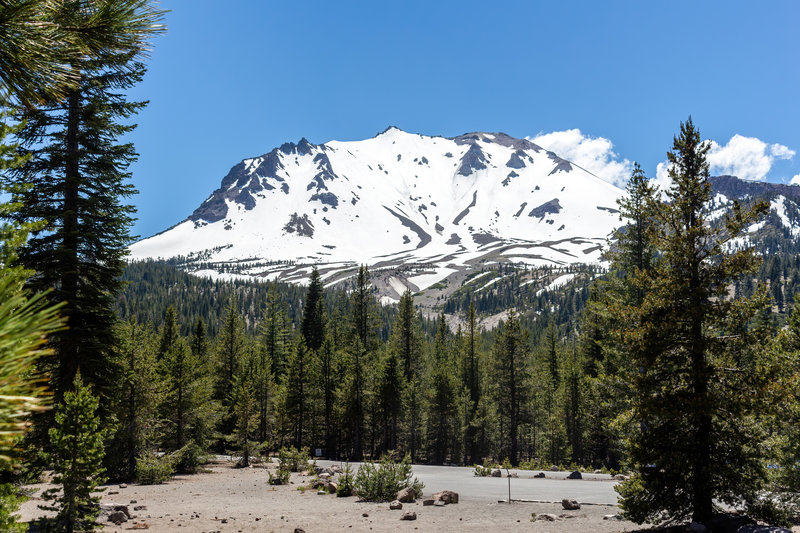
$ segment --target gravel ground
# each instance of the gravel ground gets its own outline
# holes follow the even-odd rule
[[[313,490],[301,491],[297,488],[310,481],[311,477],[293,473],[290,485],[274,487],[267,484],[267,471],[272,465],[237,470],[229,463],[216,463],[208,466],[207,472],[191,476],[179,476],[164,484],[147,486],[130,484],[123,488],[118,485],[108,485],[102,496],[103,503],[127,504],[134,515],[131,520],[118,526],[106,522],[104,532],[144,529],[154,532],[285,532],[293,532],[298,527],[308,533],[336,531],[378,532],[427,531],[441,533],[455,531],[480,531],[484,533],[505,531],[560,532],[586,532],[597,533],[639,530],[639,526],[629,522],[603,519],[604,515],[617,514],[618,508],[606,505],[586,505],[576,511],[564,511],[558,503],[502,503],[464,498],[458,503],[440,507],[423,507],[422,503],[405,504],[402,511],[390,511],[387,504],[359,502],[354,498],[338,498],[333,495],[319,495]],[[47,484],[29,486],[35,492],[32,498],[21,507],[22,520],[29,520],[45,514],[36,507],[41,501],[38,496]],[[531,521],[532,513],[566,515],[556,521]],[[400,521],[403,511],[414,511],[418,518],[414,521]],[[133,511],[138,505],[146,508]],[[460,487],[450,487],[457,492]]]

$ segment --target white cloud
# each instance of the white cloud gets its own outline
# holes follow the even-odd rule
[[[671,183],[671,179],[668,174],[670,166],[670,164],[668,161],[664,161],[657,164],[656,178],[653,180],[662,192],[667,190]]]
[[[557,154],[596,175],[602,179],[621,187],[626,183],[632,172],[633,168],[632,162],[623,158],[613,151],[613,143],[609,140],[602,137],[592,137],[584,135],[578,128],[548,133],[540,133],[534,137],[527,138],[542,147]]]
[[[789,185],[800,185],[800,174],[798,174],[791,178]]]
[[[736,176],[742,179],[761,181],[765,179],[776,160],[784,159],[791,159],[796,152],[783,145],[777,144],[769,145],[757,138],[751,137],[746,137],[736,134],[723,146],[711,140],[711,148],[707,157],[710,167],[711,174],[727,174]]]

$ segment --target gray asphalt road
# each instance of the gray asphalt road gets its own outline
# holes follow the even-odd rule
[[[617,501],[617,494],[613,489],[615,483],[609,475],[595,474],[584,474],[583,480],[572,480],[566,479],[568,472],[546,472],[546,479],[532,479],[536,471],[510,470],[519,474],[519,478],[511,478],[511,499],[559,501],[565,498],[574,499],[582,503],[605,504],[615,505]],[[452,490],[458,492],[461,499],[476,501],[494,501],[508,499],[508,478],[475,477],[471,467],[458,467],[414,465],[413,472],[425,485],[424,493],[429,495],[440,490]],[[334,462],[328,461],[317,461],[320,466],[330,466]],[[357,468],[358,464],[352,463],[353,468]]]

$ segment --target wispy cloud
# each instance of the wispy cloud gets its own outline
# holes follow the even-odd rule
[[[624,186],[631,174],[633,167],[632,162],[619,156],[613,149],[613,143],[607,138],[586,136],[578,129],[569,129],[569,130],[541,133],[528,139],[537,144],[580,166],[604,180],[619,186]]]

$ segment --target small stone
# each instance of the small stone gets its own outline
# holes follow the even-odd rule
[[[446,502],[442,500],[435,500],[434,502],[434,506],[445,506],[446,504]]]
[[[120,493],[117,491],[110,491],[106,494],[111,495],[117,495]]]
[[[370,515],[367,513],[362,513],[362,517],[367,517]]]
[[[559,471],[559,467],[556,465],[552,465],[550,468],[550,470],[554,472]]]
[[[500,469],[492,469],[491,473],[491,477],[502,477],[502,473]]]
[[[389,509],[392,510],[399,510],[403,508],[403,504],[399,501],[397,500],[393,500],[389,505]]]
[[[567,479],[582,479],[582,475],[578,470],[574,471],[567,476]]]
[[[431,506],[433,505],[435,500],[431,499],[426,499],[424,500],[423,501],[423,506]]]
[[[537,478],[544,478],[546,477],[544,472],[539,472],[532,477]]]
[[[562,514],[558,515],[558,518],[563,519],[577,518],[577,515],[564,513],[565,514]]]
[[[147,510],[147,506],[143,505],[139,505],[134,507],[134,511],[138,511]]]
[[[459,500],[459,496],[456,492],[448,490],[444,490],[433,494],[433,500],[440,500],[445,502],[445,504],[457,504]]]
[[[124,489],[128,487],[127,486],[126,484],[120,484],[119,487],[120,489]]]
[[[553,522],[559,520],[558,516],[554,514],[544,513],[545,514],[540,514],[536,516],[535,520],[538,521],[548,521]]]
[[[402,515],[400,519],[401,520],[405,520],[412,521],[417,519],[417,516],[415,512],[411,511],[405,511]]]
[[[115,511],[108,515],[108,521],[114,523],[115,525],[119,525],[125,522],[127,522],[128,518],[124,512],[120,511]]]
[[[294,533],[305,533],[305,531],[301,528],[295,528],[294,531]]]
[[[416,496],[414,489],[411,487],[407,487],[397,492],[396,496],[396,500],[402,503],[411,503],[415,500]]]
[[[563,509],[568,510],[577,510],[581,508],[580,504],[575,500],[565,499],[562,500],[562,505]]]
[[[623,520],[622,516],[618,514],[607,514],[609,515],[604,515],[603,520],[616,520],[618,521]]]

